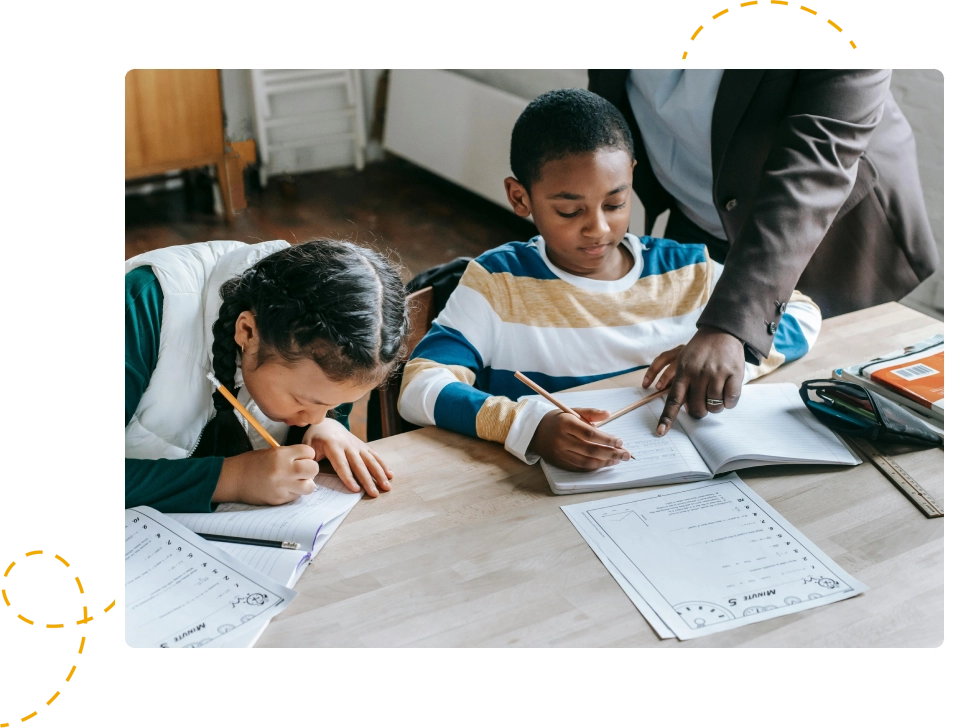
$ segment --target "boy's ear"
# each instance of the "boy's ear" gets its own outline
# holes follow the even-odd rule
[[[532,212],[531,208],[529,191],[513,176],[505,178],[504,183],[508,200],[517,215],[525,218],[530,216]]]

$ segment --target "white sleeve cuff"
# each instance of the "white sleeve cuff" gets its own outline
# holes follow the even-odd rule
[[[743,381],[742,382],[743,386],[751,381],[755,376],[757,372],[758,366],[753,364],[749,362],[745,362],[744,367]]]
[[[543,416],[557,408],[545,400],[532,398],[526,400],[524,407],[519,411],[510,428],[504,446],[507,451],[522,461],[528,464],[535,464],[541,457],[528,451],[530,443]]]

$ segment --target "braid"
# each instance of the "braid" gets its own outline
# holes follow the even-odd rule
[[[237,360],[238,347],[234,339],[235,326],[237,318],[245,309],[234,296],[232,299],[226,298],[220,308],[219,316],[213,325],[213,342],[212,346],[213,364],[213,372],[217,379],[235,396],[236,390],[234,381],[237,368]],[[231,405],[222,394],[216,391],[213,395],[216,411],[231,410]]]
[[[235,383],[238,347],[234,340],[236,320],[241,313],[248,309],[241,296],[244,278],[227,281],[220,290],[223,302],[219,310],[219,315],[212,327],[213,335],[212,353],[213,357],[213,374],[233,395],[237,394]],[[233,413],[233,407],[220,392],[214,391],[212,396],[215,409],[215,416],[205,427],[192,457],[224,456],[228,457],[252,450],[252,445],[244,428]]]

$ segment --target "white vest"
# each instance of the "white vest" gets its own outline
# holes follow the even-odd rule
[[[145,265],[150,265],[162,288],[163,303],[157,364],[135,412],[125,430],[125,457],[139,459],[181,459],[189,456],[198,443],[202,430],[214,415],[213,386],[205,375],[212,370],[212,329],[222,301],[218,291],[223,282],[240,274],[264,257],[290,245],[285,241],[277,240],[251,245],[236,241],[216,241],[169,247],[148,252],[126,261],[126,272]],[[250,398],[246,388],[242,387],[237,398],[280,444],[287,437],[288,425],[268,419]],[[235,412],[249,433],[253,447],[258,449],[269,446],[265,440]],[[242,386],[241,366],[235,376],[235,385]]]

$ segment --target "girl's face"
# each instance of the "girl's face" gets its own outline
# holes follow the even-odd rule
[[[306,426],[321,423],[329,410],[341,404],[358,400],[376,385],[348,380],[338,382],[331,380],[313,360],[307,359],[290,362],[276,356],[257,365],[257,353],[260,340],[253,315],[246,310],[236,320],[236,343],[244,349],[242,356],[242,375],[250,396],[269,419],[292,426]]]

